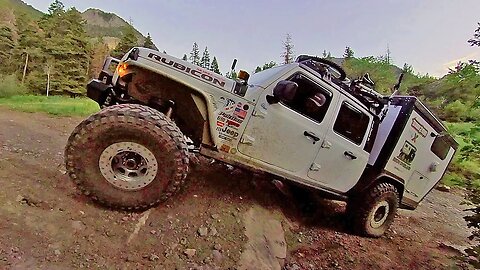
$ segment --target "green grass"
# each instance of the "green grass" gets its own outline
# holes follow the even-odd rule
[[[52,96],[48,97],[44,96],[24,95],[20,96],[15,96],[4,98],[0,98],[0,106],[5,106],[14,110],[33,113],[36,112],[42,112],[59,116],[87,116],[96,112],[99,111],[99,107],[97,103],[87,98],[72,98],[61,96]]]
[[[464,187],[471,183],[475,187],[480,187],[480,159],[477,142],[480,140],[480,127],[478,123],[466,122],[462,123],[446,123],[449,130],[459,144],[457,152],[451,164],[447,173],[442,179],[442,183],[449,186],[460,186]],[[467,157],[462,159],[461,157],[465,156],[466,150],[470,153]]]

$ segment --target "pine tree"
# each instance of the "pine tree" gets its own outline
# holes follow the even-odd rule
[[[214,56],[212,61],[210,65],[210,70],[214,72],[214,73],[221,74],[221,72],[220,72],[218,63],[216,57]]]
[[[34,90],[45,89],[47,77],[51,79],[50,87],[52,92],[63,93],[69,93],[73,95],[85,93],[85,89],[84,85],[86,81],[89,65],[90,44],[85,29],[85,23],[80,14],[74,7],[66,11],[62,9],[63,5],[60,1],[55,1],[49,9],[51,12],[42,18],[39,24],[45,34],[45,42],[42,49],[44,58],[40,68],[29,75],[43,78],[39,82],[43,86]]]
[[[414,74],[414,71],[412,66],[406,63],[405,62],[402,69],[404,73],[410,74]]]
[[[48,15],[53,16],[53,15],[57,15],[65,12],[65,8],[64,4],[60,1],[58,0],[54,0],[51,4],[48,9]]]
[[[292,40],[291,35],[287,33],[285,41],[283,41],[283,47],[284,51],[282,54],[283,64],[288,64],[293,62],[294,60],[294,49],[293,51],[294,46],[292,42]]]
[[[150,33],[147,33],[147,38],[146,36],[145,41],[143,47],[155,50],[159,51],[158,50],[158,49],[153,42],[151,37]]]
[[[210,69],[210,56],[207,47],[205,47],[205,51],[204,49],[200,63],[200,66],[206,68],[206,69]]]
[[[182,60],[187,61],[188,61],[187,55],[185,53],[184,56],[183,55]]]
[[[5,25],[0,25],[0,72],[5,74],[6,73],[12,73],[12,61],[15,45],[12,29]]]
[[[112,56],[120,58],[132,48],[138,45],[138,40],[135,34],[135,30],[134,30],[133,26],[129,25],[124,28],[123,33],[123,34],[119,43],[116,47],[114,51],[112,52]]]
[[[389,48],[389,46],[387,43],[387,48],[385,58],[385,60],[387,64],[391,64],[392,61],[391,56],[391,52]]]
[[[14,58],[19,60],[13,64],[13,68],[18,71],[18,74],[21,79],[22,83],[27,82],[27,88],[31,89],[37,89],[41,87],[39,83],[40,78],[35,77],[34,75],[42,76],[42,72],[39,67],[45,62],[44,59],[45,55],[43,51],[46,42],[44,33],[35,22],[31,21],[24,13],[23,16],[18,16],[17,19],[18,36],[17,45],[14,51]],[[32,79],[30,80],[31,75]]]
[[[385,64],[390,65],[392,63],[391,52],[389,48],[389,45],[387,45],[387,47],[385,55],[382,55],[377,58],[379,61]]]
[[[343,57],[346,59],[350,59],[354,57],[354,52],[348,45],[345,49],[345,51]]]
[[[189,58],[190,62],[196,65],[200,65],[200,55],[198,46],[196,42],[194,42],[193,45],[191,53]]]
[[[262,67],[258,66],[256,67],[255,72],[255,73],[259,73],[258,72],[266,70],[276,66],[277,65],[274,61],[270,61],[270,62],[264,64]]]
[[[236,71],[232,70],[233,71],[227,72],[225,76],[228,78],[232,79],[236,79],[238,75]]]
[[[478,23],[478,26],[474,33],[474,34],[473,38],[469,39],[468,42],[471,46],[480,46],[480,23]]]
[[[266,70],[274,67],[278,64],[277,63],[273,61],[269,61],[271,62],[266,63],[262,66],[262,70]]]

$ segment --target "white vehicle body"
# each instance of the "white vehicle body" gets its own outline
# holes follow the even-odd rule
[[[398,97],[397,102],[389,109],[386,117],[379,127],[379,131],[369,161],[369,165],[375,165],[376,162],[382,163],[385,173],[404,181],[405,187],[403,199],[405,203],[413,206],[419,203],[443,176],[445,171],[455,152],[455,145],[452,139],[445,135],[446,129],[436,117],[421,103],[413,97]],[[397,140],[393,148],[388,147],[389,142],[387,142],[389,134],[397,134],[389,140]],[[436,146],[441,146],[441,153],[436,153],[439,151],[432,151]],[[390,156],[386,157],[387,153],[386,149],[390,149]]]
[[[346,200],[350,195],[363,190],[380,179],[386,179],[399,187],[402,206],[414,208],[442,177],[455,152],[456,144],[446,133],[445,128],[426,107],[413,97],[395,97],[385,118],[381,121],[353,96],[302,63],[294,63],[277,67],[252,75],[247,83],[243,84],[166,54],[144,48],[135,48],[119,60],[128,67],[130,74],[142,69],[172,81],[184,88],[174,91],[188,91],[203,120],[200,142],[202,154],[228,163],[266,172],[291,181],[320,190],[336,198]],[[294,79],[315,88],[327,97],[328,103],[321,120],[313,119],[284,103],[269,104],[267,98],[280,81]],[[127,93],[146,104],[154,94],[153,90],[143,91],[139,81],[128,84]],[[432,145],[438,137],[450,138],[444,146],[448,148],[446,156],[442,159],[432,152]],[[125,84],[119,77],[118,69],[112,79],[112,86]],[[344,118],[345,112],[359,119]],[[358,130],[363,130],[362,134],[349,137]]]

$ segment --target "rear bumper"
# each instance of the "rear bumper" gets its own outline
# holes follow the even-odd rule
[[[100,105],[102,105],[107,97],[108,91],[112,86],[108,84],[108,85],[101,81],[96,79],[92,79],[87,85],[87,96],[91,99],[95,101]]]

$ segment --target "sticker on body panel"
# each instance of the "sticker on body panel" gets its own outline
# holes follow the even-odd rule
[[[411,168],[411,165],[416,155],[417,149],[413,144],[408,141],[405,141],[405,142],[398,155],[398,156],[394,157],[393,160],[396,163],[400,165],[404,168],[408,170],[412,169]]]
[[[243,121],[242,119],[236,118],[231,115],[228,115],[223,112],[217,116],[217,127],[224,127],[225,125],[234,129],[238,129],[241,125]]]
[[[223,104],[223,108],[222,111],[231,112],[235,109],[236,105],[236,103],[234,99],[224,97],[220,97],[219,99],[219,103]]]
[[[230,128],[230,127],[227,126],[222,128],[221,127],[217,127],[216,129],[219,133],[219,137],[228,141],[231,141],[238,138],[239,134],[239,132],[235,129]]]
[[[219,138],[225,141],[231,142],[232,141],[238,139],[240,134],[239,129],[244,121],[248,114],[249,105],[241,102],[237,102],[230,98],[220,97],[218,102],[224,105],[217,117],[216,122],[216,129],[219,134]]]
[[[220,151],[227,153],[228,153],[230,152],[230,148],[232,148],[228,145],[224,144],[220,147]]]
[[[428,130],[414,117],[412,120],[411,127],[419,133],[422,137],[426,137],[428,134]]]
[[[237,107],[236,109],[235,107],[234,115],[242,119],[242,120],[246,118],[247,113],[248,112],[242,109]]]

